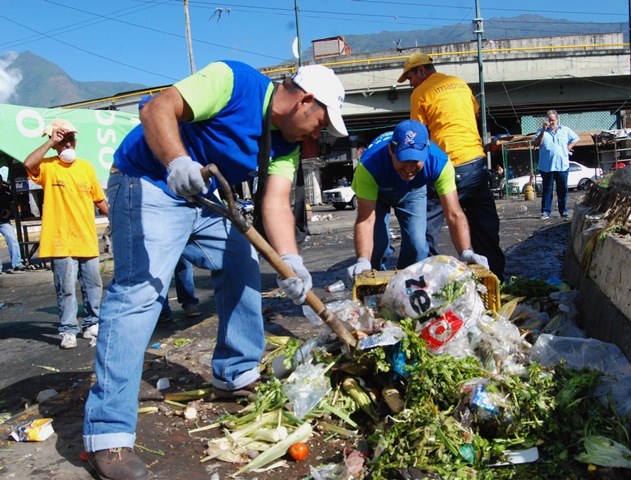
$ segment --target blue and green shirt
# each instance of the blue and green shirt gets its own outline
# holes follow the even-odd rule
[[[434,185],[439,195],[443,195],[452,191],[456,190],[455,175],[455,170],[447,155],[435,143],[430,141],[428,157],[419,173],[410,181],[404,181],[394,167],[388,148],[393,132],[387,132],[376,138],[363,153],[359,163],[356,168],[352,184],[353,189],[359,198],[376,201],[380,192],[389,195],[402,196],[414,189],[417,189],[429,184]]]
[[[215,163],[226,179],[232,185],[248,180],[258,167],[259,144],[263,133],[264,118],[274,87],[270,79],[253,68],[240,62],[222,61],[210,64],[198,72],[174,85],[192,110],[194,117],[193,121],[179,123],[181,138],[192,159],[203,165]],[[129,133],[115,153],[114,161],[118,169],[128,175],[143,178],[157,186],[173,197],[166,184],[167,170],[153,154],[146,141],[142,123]],[[287,142],[279,130],[272,127],[271,159],[268,173],[285,176],[292,182],[299,158],[299,143]]]

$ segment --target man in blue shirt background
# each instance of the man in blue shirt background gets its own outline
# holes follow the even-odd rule
[[[568,217],[569,213],[567,208],[568,188],[569,156],[573,152],[573,147],[579,140],[578,136],[571,128],[560,125],[558,113],[554,110],[549,110],[546,114],[542,128],[538,132],[534,142],[535,147],[539,147],[539,172],[542,178],[542,198],[541,219],[549,219],[552,210],[553,182],[555,182],[558,200],[558,209],[561,217]]]

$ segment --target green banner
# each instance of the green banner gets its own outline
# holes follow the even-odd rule
[[[67,109],[46,109],[0,104],[0,152],[22,163],[28,155],[46,141],[42,136],[45,127],[56,118],[62,118],[72,123],[78,129],[76,150],[77,157],[89,161],[95,168],[98,178],[103,183],[108,178],[110,168],[113,162],[113,154],[124,138],[139,122],[138,114],[107,110]],[[52,148],[46,156],[53,156],[57,154]]]

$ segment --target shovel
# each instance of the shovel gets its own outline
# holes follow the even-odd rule
[[[289,266],[284,262],[280,256],[258,232],[253,226],[249,224],[236,208],[229,184],[222,175],[215,164],[210,164],[202,168],[202,176],[207,182],[213,176],[219,183],[225,195],[227,206],[213,202],[199,195],[192,196],[196,202],[229,220],[267,261],[281,277],[285,279],[297,276]],[[334,313],[329,311],[323,303],[311,289],[307,294],[305,303],[311,307],[318,316],[339,338],[342,342],[352,349],[356,346],[356,341],[344,324]]]

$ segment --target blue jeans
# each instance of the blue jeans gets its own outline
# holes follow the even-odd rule
[[[82,329],[86,329],[99,321],[99,313],[103,288],[99,268],[99,257],[84,258],[80,257],[55,257],[52,262],[54,281],[61,324],[58,330],[60,334],[67,333],[77,335],[80,330],[77,318],[78,304],[76,296],[76,283],[78,279],[82,295],[84,315]]]
[[[183,307],[191,305],[196,305],[199,303],[199,299],[194,296],[194,282],[193,267],[192,263],[182,256],[179,260],[175,268],[175,273],[174,275],[177,298],[178,303]],[[167,312],[171,311],[169,304],[168,295],[164,300],[162,311]]]
[[[499,235],[499,220],[493,195],[490,187],[488,170],[485,157],[481,157],[463,165],[455,167],[457,190],[460,204],[468,220],[473,250],[477,253],[485,256],[489,262],[490,270],[502,281],[505,264],[505,256],[500,246]],[[440,233],[444,220],[444,216],[440,200],[434,188],[429,186],[428,190],[427,227],[427,238],[431,255],[439,255],[438,242]]]
[[[199,303],[199,299],[194,296],[194,285],[193,266],[186,258],[181,257],[176,266],[174,278],[178,304],[179,302],[182,307],[190,305],[196,305]]]
[[[258,365],[264,349],[264,337],[261,295],[261,280],[258,257],[254,249],[230,222],[219,215],[181,199],[174,199],[147,181],[120,173],[110,174],[108,185],[109,213],[115,262],[114,277],[108,288],[102,305],[95,363],[95,371],[98,381],[92,388],[86,403],[84,423],[84,444],[87,451],[134,446],[139,391],[145,352],[155,326],[177,263],[185,248],[195,253],[186,257],[194,258],[196,266],[211,271],[215,293],[215,300],[219,322],[216,345],[213,356],[213,385],[225,389],[240,389],[259,378]]]
[[[389,225],[391,208],[393,208],[401,229],[401,250],[398,260],[397,269],[401,269],[425,259],[428,255],[428,246],[426,240],[426,224],[427,190],[426,186],[413,190],[402,196],[384,194],[380,191],[376,205],[376,216],[374,232],[374,242],[371,263],[373,268],[379,270],[386,270],[386,261],[394,251],[390,241]]]
[[[546,172],[540,171],[542,179],[542,205],[541,212],[550,215],[552,210],[553,188],[553,183],[556,184],[556,189],[558,201],[558,210],[560,214],[567,213],[568,187],[568,176],[569,170],[565,171],[556,171]]]
[[[13,269],[21,265],[22,264],[22,260],[18,241],[17,240],[15,230],[11,222],[0,223],[0,234],[2,234],[6,242],[11,260],[11,265]],[[0,271],[2,271],[2,265],[0,262]]]

